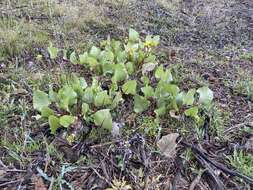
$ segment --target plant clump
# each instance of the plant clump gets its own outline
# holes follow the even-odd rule
[[[82,65],[93,74],[93,80],[91,85],[88,85],[85,79],[74,75],[56,92],[51,87],[48,93],[43,92],[35,89],[33,98],[34,108],[40,112],[40,117],[48,120],[52,134],[56,134],[57,128],[67,128],[79,121],[85,122],[88,125],[93,124],[98,127],[101,127],[110,131],[112,130],[113,118],[111,112],[128,98],[133,102],[133,107],[132,112],[139,114],[149,110],[155,117],[155,121],[159,123],[160,118],[168,114],[172,117],[179,117],[183,116],[192,118],[196,123],[200,122],[200,118],[199,113],[202,108],[208,107],[211,103],[213,99],[213,93],[206,85],[197,89],[190,89],[187,91],[181,90],[174,79],[171,70],[158,63],[155,50],[159,43],[159,36],[147,35],[144,41],[140,37],[139,33],[130,28],[128,39],[123,43],[109,38],[101,42],[100,47],[92,46],[90,50],[79,55],[75,52],[72,52],[69,57],[69,61],[73,64],[77,64]],[[55,59],[61,50],[50,44],[48,50],[51,58]],[[97,77],[105,77],[110,81],[108,86],[105,90],[97,79]]]

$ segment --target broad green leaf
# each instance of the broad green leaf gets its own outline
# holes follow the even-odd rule
[[[127,62],[126,64],[126,68],[129,75],[133,74],[134,72],[134,64],[131,62]]]
[[[59,118],[53,115],[50,115],[48,119],[49,124],[51,132],[51,134],[56,134],[56,131],[59,127],[60,129],[60,123]]]
[[[186,110],[184,111],[186,112],[184,112],[186,116],[194,118],[196,121],[199,121],[198,111],[198,107],[195,106],[195,107],[190,108]]]
[[[173,77],[170,70],[166,69],[165,71],[162,65],[158,67],[155,72],[155,76],[156,78],[161,80],[162,81],[166,82],[167,83],[171,83],[169,82],[173,81]]]
[[[75,92],[76,92],[80,95],[81,95],[84,89],[88,86],[87,83],[83,77],[78,78],[80,77],[78,77],[74,74],[72,74],[71,79],[70,78],[69,83]]]
[[[60,77],[60,81],[63,85],[64,84],[68,83],[67,75],[65,74],[61,74]]]
[[[183,104],[186,105],[190,106],[193,105],[195,98],[194,98],[196,91],[195,89],[191,89],[184,95],[183,100]]]
[[[128,42],[125,46],[125,51],[127,52],[131,55],[135,54],[133,53],[136,52],[139,48],[139,44],[137,43],[132,43]]]
[[[122,87],[122,91],[123,89],[124,94],[129,94],[134,95],[136,94],[136,90],[137,84],[136,80],[131,80],[127,81]]]
[[[158,108],[159,108],[163,106],[167,106],[167,99],[162,97],[156,100],[157,109]]]
[[[157,86],[156,90],[155,91],[155,96],[156,98],[167,97],[171,97],[169,96],[175,97],[177,96],[180,90],[178,86],[173,84],[168,84],[164,82],[162,82],[160,81]]]
[[[50,103],[50,101],[47,93],[44,92],[39,90],[36,90],[33,95],[33,105],[34,109],[39,110],[37,111],[42,111],[40,110],[44,107],[47,107]]]
[[[94,57],[88,56],[86,61],[87,61],[88,64],[91,68],[91,70],[97,69],[95,68],[100,64],[98,62]]]
[[[129,31],[129,40],[132,42],[137,42],[139,39],[139,33],[133,29],[130,28]]]
[[[84,53],[79,55],[80,64],[84,64],[88,63],[88,54],[89,53],[85,52]]]
[[[183,100],[186,95],[186,92],[183,91],[181,92],[178,94],[177,93],[176,100],[176,101],[179,106],[182,106],[183,104]]]
[[[74,64],[78,64],[79,63],[76,53],[73,51],[70,56],[70,62]]]
[[[80,77],[80,78],[75,75],[72,75],[72,77],[70,83],[71,86],[76,93],[81,96],[83,94],[83,90],[88,86],[87,83],[83,77]]]
[[[154,89],[150,86],[144,86],[146,87],[142,87],[141,90],[146,98],[149,98],[154,96]]]
[[[170,104],[171,105],[173,110],[178,111],[179,109],[179,108],[177,104],[176,99],[177,98],[173,97]]]
[[[67,60],[67,55],[68,51],[64,49],[63,52],[63,59],[66,60]]]
[[[144,97],[137,95],[135,95],[134,100],[134,110],[136,113],[140,113],[147,110],[150,104],[150,102]]]
[[[207,87],[202,87],[198,89],[197,92],[198,94],[199,92],[199,103],[204,104],[210,104],[212,102],[213,98],[213,94],[212,90],[211,90]]]
[[[98,92],[94,100],[94,103],[96,107],[104,106],[109,105],[112,103],[112,99],[111,98],[107,93],[107,91],[101,91],[103,92]]]
[[[173,82],[173,77],[170,70],[165,70],[165,72],[161,79],[162,80],[165,82],[170,83],[172,80]]]
[[[112,104],[110,108],[113,109],[115,109],[118,105],[119,103],[124,101],[124,98],[123,100],[122,96],[120,92],[117,92],[113,100]]]
[[[89,105],[86,103],[82,103],[82,114],[84,119],[86,119],[86,114],[88,113],[89,109]]]
[[[178,86],[173,84],[167,84],[165,87],[165,91],[169,93],[174,97],[176,97],[180,90]]]
[[[96,92],[100,91],[101,89],[100,85],[99,84],[98,78],[95,76],[92,78],[92,83],[91,88]]]
[[[136,63],[141,64],[143,61],[145,57],[145,55],[144,51],[140,50],[139,50],[137,54],[135,54],[135,59],[134,57],[135,62],[138,62]]]
[[[102,70],[104,75],[111,74],[109,75],[113,74],[114,70],[115,64],[107,63],[103,64],[102,65]]]
[[[71,86],[65,85],[64,87],[60,89],[58,93],[59,101],[60,101],[59,103],[61,108],[67,110],[65,111],[69,111],[69,106],[71,106],[77,103],[77,94],[73,89]]]
[[[93,116],[94,117],[94,121],[95,125],[100,126],[105,129],[109,130],[110,132],[112,129],[112,118],[110,112],[110,110],[108,109],[102,109],[104,110],[100,110],[96,112]]]
[[[154,97],[158,100],[165,97],[162,96],[162,91],[163,87],[162,89],[161,85],[159,85],[159,82],[155,89],[155,92]]]
[[[79,77],[80,86],[83,90],[84,89],[88,86],[86,81],[82,76],[80,79]]]
[[[92,47],[89,53],[90,55],[91,56],[97,59],[101,52],[101,50],[95,46],[92,46]]]
[[[49,53],[51,59],[55,59],[57,57],[59,50],[58,48],[54,47],[53,46],[53,45],[50,41],[49,46],[47,49]]]
[[[50,86],[49,91],[49,97],[50,101],[55,102],[59,101],[58,100],[58,94],[55,92],[54,91],[52,87],[53,86]]]
[[[148,57],[147,56],[144,60],[145,63],[156,63],[156,56],[152,54],[149,54]]]
[[[127,55],[128,55],[126,51],[121,51],[117,53],[116,58],[117,63],[125,63],[127,60]]]
[[[166,114],[166,106],[164,105],[162,106],[158,107],[160,108],[154,110],[154,111],[158,117],[162,116]]]
[[[60,117],[60,125],[61,125],[66,128],[67,128],[72,124],[75,122],[76,118],[76,117],[69,115],[64,115]]]
[[[90,87],[89,87],[85,89],[83,97],[83,101],[89,104],[93,103],[94,99],[94,93],[92,88]]]
[[[116,81],[112,79],[112,83],[110,89],[110,93],[118,91],[118,85]]]
[[[164,74],[164,70],[163,65],[161,65],[156,69],[155,73],[155,77],[158,79],[162,78],[162,77]]]
[[[113,39],[111,42],[111,46],[115,53],[116,52],[117,52],[121,50],[121,42]]]
[[[41,115],[43,118],[47,118],[51,115],[54,115],[54,111],[48,107],[43,107],[41,110]]]
[[[114,56],[113,52],[109,50],[110,51],[105,51],[101,52],[101,60],[100,58],[101,64],[113,64],[114,62]]]
[[[149,83],[149,78],[147,76],[143,76],[142,75],[141,80],[146,87]]]
[[[124,65],[120,64],[116,64],[114,67],[115,69],[113,79],[114,81],[119,82],[124,81],[127,77],[128,76],[126,68],[125,69]]]

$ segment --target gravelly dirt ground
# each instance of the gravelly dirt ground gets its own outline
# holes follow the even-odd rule
[[[252,179],[242,176],[240,171],[228,164],[226,156],[231,156],[234,150],[244,150],[252,137],[252,131],[241,130],[252,128],[253,116],[253,103],[246,95],[234,89],[238,81],[244,81],[247,75],[252,81],[253,71],[253,61],[242,59],[241,54],[253,52],[253,0],[174,0],[170,1],[162,0],[128,0],[124,1],[96,0],[88,1],[54,1],[56,5],[55,12],[50,9],[44,9],[43,1],[37,1],[31,6],[32,1],[0,1],[1,18],[11,18],[19,22],[23,22],[35,28],[35,32],[29,30],[20,30],[26,35],[21,35],[24,51],[19,52],[21,56],[15,55],[2,59],[0,68],[1,100],[6,105],[14,102],[15,108],[5,109],[1,104],[0,119],[6,118],[1,124],[0,165],[0,189],[34,189],[38,190],[53,189],[59,189],[63,179],[77,189],[104,189],[112,185],[114,179],[118,179],[121,183],[125,180],[133,189],[242,189],[251,189],[253,184]],[[38,45],[32,41],[31,48],[27,46],[29,40],[24,37],[30,34],[32,38],[36,31],[45,31],[49,39],[59,46],[69,46],[73,48],[80,49],[87,45],[105,38],[109,35],[115,38],[121,39],[126,36],[129,27],[133,27],[143,35],[148,33],[161,35],[161,43],[158,53],[161,57],[161,62],[170,67],[180,67],[179,79],[181,87],[197,86],[202,83],[207,84],[214,91],[216,103],[220,110],[225,132],[221,138],[207,131],[208,138],[199,140],[193,128],[189,129],[180,141],[176,156],[168,160],[155,151],[155,140],[146,137],[140,133],[130,132],[129,136],[118,139],[106,139],[93,141],[89,139],[71,146],[60,137],[56,138],[49,136],[45,126],[39,126],[32,117],[31,94],[17,94],[8,99],[1,94],[9,93],[6,83],[23,88],[32,93],[32,84],[28,81],[37,77],[37,73],[56,75],[60,72],[58,65],[48,60],[43,63],[37,63],[35,57],[37,51],[44,52],[47,44]],[[165,120],[164,125],[164,133],[180,131],[175,121]],[[34,151],[22,150],[16,151],[16,146],[25,147],[26,142],[30,142],[29,138],[33,139],[39,148]],[[130,123],[135,123],[130,127],[135,127],[137,122],[132,113],[127,113],[128,106],[122,109],[122,116]],[[124,163],[124,171],[119,166],[121,159]],[[65,183],[61,189],[69,189],[69,185]],[[25,104],[23,110],[17,106]],[[48,176],[54,176],[53,182]],[[76,71],[80,68],[69,68]],[[54,183],[59,186],[50,187]],[[44,79],[46,84],[49,77]],[[191,126],[190,122],[184,126]],[[79,43],[82,40],[85,44]],[[246,152],[251,153],[252,149]]]

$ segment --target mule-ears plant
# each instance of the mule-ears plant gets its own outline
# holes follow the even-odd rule
[[[120,82],[126,80],[130,76],[136,74],[135,70],[142,67],[146,67],[156,63],[156,57],[153,50],[159,43],[159,36],[154,36],[148,35],[144,41],[142,41],[138,33],[135,30],[131,29],[129,31],[129,36],[128,40],[124,43],[109,38],[106,40],[101,42],[100,47],[92,46],[90,50],[82,54],[78,55],[73,51],[70,61],[75,64],[79,63],[79,64],[83,65],[100,74],[107,75],[111,76],[114,82]]]
[[[106,129],[111,130],[112,126],[112,118],[109,110],[116,108],[122,99],[122,92],[126,96],[132,97],[134,107],[133,111],[137,113],[141,113],[151,108],[154,102],[156,107],[153,111],[156,115],[156,121],[169,112],[171,116],[176,115],[190,117],[199,123],[199,109],[208,105],[212,102],[213,96],[213,92],[207,87],[201,87],[197,89],[190,89],[186,92],[181,90],[176,84],[172,75],[171,70],[157,63],[155,54],[153,48],[159,44],[159,37],[148,35],[143,42],[138,34],[134,29],[129,29],[129,37],[125,44],[109,38],[101,43],[100,47],[93,46],[89,51],[78,56],[74,51],[70,56],[70,61],[74,64],[81,64],[88,68],[96,74],[108,77],[111,82],[108,90],[103,90],[94,76],[92,84],[88,86],[84,78],[79,78],[75,76],[56,92],[51,88],[48,94],[38,90],[34,92],[34,108],[40,112],[42,118],[48,119],[52,134],[55,134],[57,129],[61,127],[67,128],[82,118],[87,123],[92,123]],[[58,51],[50,43],[49,52],[52,58],[57,56]]]
[[[110,110],[116,107],[121,100],[121,95],[112,93],[108,94],[109,92],[102,89],[97,81],[94,77],[92,83],[89,87],[84,78],[80,77],[80,78],[75,75],[72,75],[63,86],[56,91],[51,87],[50,88],[48,93],[38,90],[34,91],[33,99],[33,103],[34,107],[41,115],[37,118],[45,119],[48,121],[52,134],[56,134],[57,129],[62,128],[67,128],[72,127],[79,122],[82,122],[83,125],[95,124],[97,126],[108,130],[112,130],[112,118]]]
[[[140,113],[148,109],[150,105],[149,99],[155,99],[157,104],[157,108],[155,112],[158,117],[166,114],[168,110],[174,110],[175,112],[179,112],[181,107],[187,108],[184,112],[185,115],[193,118],[197,121],[199,120],[198,112],[199,110],[199,106],[210,104],[213,98],[213,92],[207,87],[203,87],[196,90],[195,89],[191,89],[187,92],[180,91],[179,87],[173,83],[173,77],[169,69],[165,69],[162,65],[158,66],[154,49],[159,43],[159,36],[148,35],[143,42],[141,39],[139,33],[132,29],[130,29],[128,39],[125,44],[118,41],[112,40],[109,38],[101,43],[100,47],[93,46],[90,51],[79,55],[80,64],[84,65],[100,74],[111,76],[112,83],[117,87],[117,83],[125,81],[121,88],[123,93],[127,95],[134,95],[134,110],[136,113]],[[143,85],[140,94],[135,90],[139,88],[137,80],[128,80],[129,77],[134,78],[139,74],[141,70]],[[155,84],[155,88],[149,85],[149,80],[154,75],[157,80],[157,84]],[[149,73],[151,73],[151,77],[147,77]],[[197,97],[198,93],[198,101],[196,101]]]

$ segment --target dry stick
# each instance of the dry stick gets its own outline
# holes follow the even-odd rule
[[[253,122],[244,122],[246,123],[241,123],[231,127],[225,130],[224,133],[225,134],[229,133],[236,129],[243,127],[253,128]]]
[[[110,178],[107,171],[104,160],[102,160],[101,163],[101,168],[103,172],[107,179],[111,179]]]
[[[100,154],[106,158],[111,164],[113,166],[115,167],[113,168],[117,168],[116,169],[121,171],[118,167],[108,156],[101,152],[98,153]],[[135,176],[134,175],[130,170],[129,172],[127,168],[125,168],[125,172],[129,175]],[[137,186],[138,186],[139,189],[141,189],[140,185],[138,184],[134,184]]]
[[[105,181],[108,185],[113,186],[113,184],[109,181],[108,180],[108,179],[100,175],[99,173],[96,169],[91,167],[91,168],[96,174],[99,178]]]
[[[53,185],[55,181],[55,178],[53,176],[48,190],[52,190],[53,189]]]
[[[18,180],[10,181],[9,181],[5,183],[0,184],[0,187],[2,187],[15,183],[17,183],[23,180],[19,179]]]
[[[206,161],[210,163],[217,168],[224,172],[229,174],[229,175],[238,177],[242,179],[248,183],[252,185],[253,185],[253,179],[247,176],[240,173],[227,168],[223,165],[219,163],[209,159],[199,148],[195,146],[182,141],[180,143],[184,146],[192,149],[192,151],[199,155],[201,157]]]
[[[3,163],[1,159],[0,160],[0,165],[1,165],[5,168],[7,168],[7,166]]]
[[[202,170],[192,182],[189,188],[189,190],[194,190],[195,188],[199,183],[201,179],[202,175],[204,172],[204,170],[202,173]]]
[[[175,158],[177,167],[176,170],[176,174],[172,182],[172,185],[171,190],[175,190],[177,189],[176,184],[177,186],[177,182],[180,178],[180,174],[183,169],[183,164],[181,159],[178,155],[176,159]]]
[[[214,180],[217,186],[216,189],[223,190],[225,189],[223,184],[222,182],[215,173],[213,169],[201,156],[197,155],[195,156],[198,161],[199,162],[205,167],[207,168],[207,171],[209,174]]]
[[[6,172],[15,172],[26,173],[27,171],[26,170],[12,169],[3,170]]]

